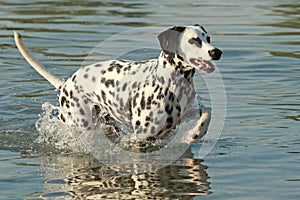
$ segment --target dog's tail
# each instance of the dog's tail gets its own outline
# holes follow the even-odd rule
[[[20,52],[30,65],[47,80],[57,89],[59,89],[62,85],[64,82],[54,76],[47,71],[44,67],[31,53],[27,48],[23,42],[20,34],[15,31],[14,32],[14,36],[15,42]]]

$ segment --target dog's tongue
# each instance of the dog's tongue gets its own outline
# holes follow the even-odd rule
[[[214,71],[215,67],[215,66],[212,62],[203,60],[195,59],[190,60],[196,65],[197,65],[198,68],[206,72],[206,73],[210,73]]]

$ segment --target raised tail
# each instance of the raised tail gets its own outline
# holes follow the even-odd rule
[[[54,76],[47,71],[44,67],[31,53],[25,45],[22,40],[21,36],[18,32],[14,31],[14,36],[15,42],[20,52],[30,65],[47,80],[57,89],[59,89],[62,85],[64,82]]]

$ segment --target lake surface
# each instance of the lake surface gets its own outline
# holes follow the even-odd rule
[[[297,0],[277,1],[239,1],[235,0],[210,2],[204,1],[124,1],[62,1],[54,0],[42,1],[0,0],[0,183],[0,199],[118,199],[140,199],[148,197],[162,199],[300,199],[300,52],[300,4]],[[211,152],[203,158],[199,158],[196,154],[201,147],[201,141],[193,145],[182,157],[172,164],[154,172],[134,173],[128,166],[128,173],[103,165],[92,156],[77,152],[67,152],[55,149],[51,145],[35,143],[40,133],[35,129],[35,123],[40,117],[45,101],[57,106],[57,93],[50,84],[32,69],[21,56],[13,41],[13,30],[19,31],[35,56],[54,74],[64,80],[80,67],[87,55],[101,42],[122,32],[140,28],[160,27],[162,31],[177,24],[197,24],[204,26],[209,33],[214,44],[223,50],[223,56],[217,65],[225,85],[227,106],[225,124],[219,139]],[[136,55],[131,55],[131,59],[154,58],[156,51],[138,51]],[[101,59],[119,50],[117,46],[103,51],[106,55],[100,55]],[[148,37],[142,37],[145,42],[151,43],[157,39],[144,33]],[[209,95],[204,95],[204,99],[209,103]],[[133,46],[144,46],[137,42]],[[129,42],[135,39],[128,37]]]

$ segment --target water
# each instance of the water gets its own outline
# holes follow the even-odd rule
[[[212,199],[294,199],[300,198],[300,172],[299,105],[300,55],[299,46],[300,36],[299,25],[300,3],[294,0],[282,1],[216,1],[208,3],[204,1],[167,1],[163,3],[159,1],[129,1],[125,2],[107,1],[31,1],[0,1],[0,27],[0,63],[1,67],[0,80],[0,162],[0,199],[51,199],[102,198],[136,198],[149,197],[179,199],[203,198]],[[42,111],[41,107],[46,101],[56,106],[57,98],[55,90],[25,62],[15,47],[12,36],[12,30],[20,31],[33,52],[52,73],[61,78],[66,78],[79,67],[89,52],[100,42],[115,34],[134,28],[159,27],[163,30],[176,24],[194,24],[201,23],[209,32],[213,42],[224,51],[223,59],[217,63],[226,87],[227,101],[227,108],[225,124],[222,134],[215,147],[204,159],[199,159],[196,155],[202,143],[194,144],[183,157],[171,165],[155,172],[136,173],[132,172],[132,166],[125,166],[122,170],[101,165],[92,156],[74,152],[61,152],[46,144],[39,145],[32,142],[39,136],[34,125]],[[107,54],[113,53],[115,49],[108,49]],[[137,53],[136,60],[141,57]]]

